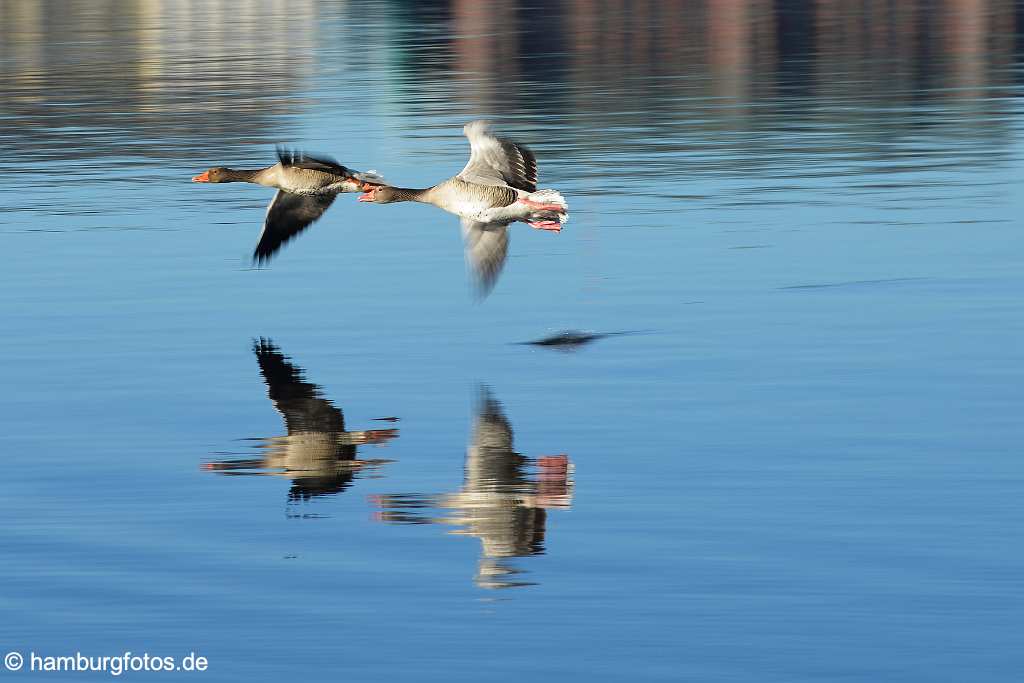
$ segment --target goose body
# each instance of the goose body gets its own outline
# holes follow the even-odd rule
[[[279,189],[268,207],[261,234],[252,259],[258,263],[266,262],[275,255],[280,248],[314,222],[327,210],[339,193],[361,191],[366,182],[383,182],[383,178],[373,172],[357,172],[327,158],[310,156],[304,153],[277,148],[278,163],[262,169],[247,170],[215,167],[192,178],[193,182],[208,183],[246,182]]]
[[[463,219],[490,222],[488,213],[495,209],[508,207],[518,200],[521,191],[508,186],[485,185],[469,182],[457,176],[444,181],[431,188],[425,196],[426,201]]]
[[[407,201],[427,203],[460,217],[466,248],[467,260],[483,293],[488,292],[497,280],[507,255],[508,241],[507,227],[512,222],[523,221],[535,228],[557,232],[568,219],[568,207],[562,195],[554,190],[537,190],[537,166],[535,156],[527,147],[494,135],[484,121],[472,121],[462,129],[471,145],[470,159],[460,173],[429,188],[415,189],[397,187],[371,182],[364,183],[360,202],[389,203]]]

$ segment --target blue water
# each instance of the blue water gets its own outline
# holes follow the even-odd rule
[[[872,5],[740,1],[681,6],[499,3],[20,3],[0,8],[1,237],[6,257],[0,277],[1,516],[0,650],[44,655],[201,654],[211,662],[205,680],[375,680],[1012,681],[1021,671],[1024,400],[1022,12],[1008,0]],[[268,166],[277,142],[324,153],[408,187],[425,186],[458,172],[468,156],[461,125],[481,116],[537,153],[542,186],[561,190],[572,214],[561,235],[513,225],[509,258],[492,295],[480,302],[469,288],[457,218],[427,206],[361,204],[346,195],[264,269],[249,265],[270,191],[253,185],[193,185],[188,178],[212,166]],[[274,409],[255,349],[271,349],[295,374],[275,390],[298,391],[345,427],[303,431],[346,446],[311,463],[288,459],[297,438]],[[621,332],[569,351],[520,344],[564,331]],[[108,680],[109,673],[37,673],[24,669],[6,679]],[[481,447],[480,428],[503,444]]]

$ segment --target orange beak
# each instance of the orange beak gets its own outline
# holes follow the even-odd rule
[[[359,196],[358,199],[359,202],[374,202],[374,196],[376,192],[378,186],[363,184],[364,193]]]
[[[206,183],[210,183],[209,175],[209,171],[206,171],[192,178],[192,182]]]

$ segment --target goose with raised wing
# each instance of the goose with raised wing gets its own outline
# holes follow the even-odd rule
[[[193,182],[209,183],[247,182],[279,189],[267,210],[262,232],[253,254],[253,261],[258,264],[267,262],[289,241],[322,216],[339,193],[363,191],[365,183],[383,183],[384,179],[374,171],[361,172],[350,169],[327,157],[315,157],[302,152],[277,148],[278,163],[262,169],[248,170],[219,167],[212,168],[192,178]]]
[[[573,467],[566,453],[530,458],[514,451],[514,432],[500,402],[494,398],[486,387],[481,387],[470,441],[467,448],[462,485],[456,492],[432,495],[415,493],[374,495],[369,498],[381,510],[374,516],[382,522],[402,524],[438,523],[453,527],[451,533],[479,538],[482,548],[475,581],[481,588],[504,588],[531,585],[516,577],[524,571],[513,564],[513,558],[543,554],[545,549],[548,510],[566,510],[571,507],[573,490]],[[435,517],[434,509],[444,511]]]
[[[471,151],[469,162],[457,175],[428,188],[417,189],[396,187],[371,181],[364,183],[359,202],[387,203],[412,201],[431,204],[460,217],[469,265],[474,272],[480,289],[485,293],[492,288],[504,264],[508,248],[508,224],[517,221],[525,222],[537,229],[559,232],[568,219],[567,203],[560,193],[552,189],[537,190],[537,164],[534,154],[525,146],[494,135],[485,121],[469,122],[463,130],[470,143]]]
[[[376,467],[388,461],[357,458],[357,447],[366,444],[382,444],[398,436],[398,429],[383,429],[348,431],[342,410],[325,398],[321,387],[306,380],[304,371],[269,340],[262,338],[254,342],[253,348],[271,403],[284,419],[287,435],[258,440],[263,457],[224,460],[205,463],[204,469],[235,475],[273,475],[286,477],[293,482],[288,499],[297,501],[340,492],[347,488],[361,469]]]

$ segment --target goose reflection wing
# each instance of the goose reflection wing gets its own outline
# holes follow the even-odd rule
[[[261,372],[268,389],[268,395],[277,411],[283,416],[289,434],[308,432],[345,432],[343,412],[323,397],[320,387],[305,380],[303,370],[295,365],[269,340],[261,339],[254,343],[254,349]]]
[[[463,218],[461,224],[467,263],[472,271],[479,296],[485,296],[490,293],[499,278],[507,256],[509,238],[507,225],[502,224],[478,222]]]
[[[501,451],[511,452],[513,448],[513,428],[503,412],[501,404],[494,398],[486,387],[482,387],[477,408],[476,422],[473,430],[472,445],[475,449],[486,449],[497,452]]]
[[[263,228],[253,255],[253,261],[258,264],[266,263],[279,251],[281,247],[300,233],[319,218],[335,200],[335,194],[301,195],[279,190],[268,208]]]
[[[537,168],[535,156],[528,148],[492,134],[485,121],[472,121],[463,128],[471,146],[470,160],[457,177],[468,182],[486,185],[506,185],[528,192],[537,191]]]

